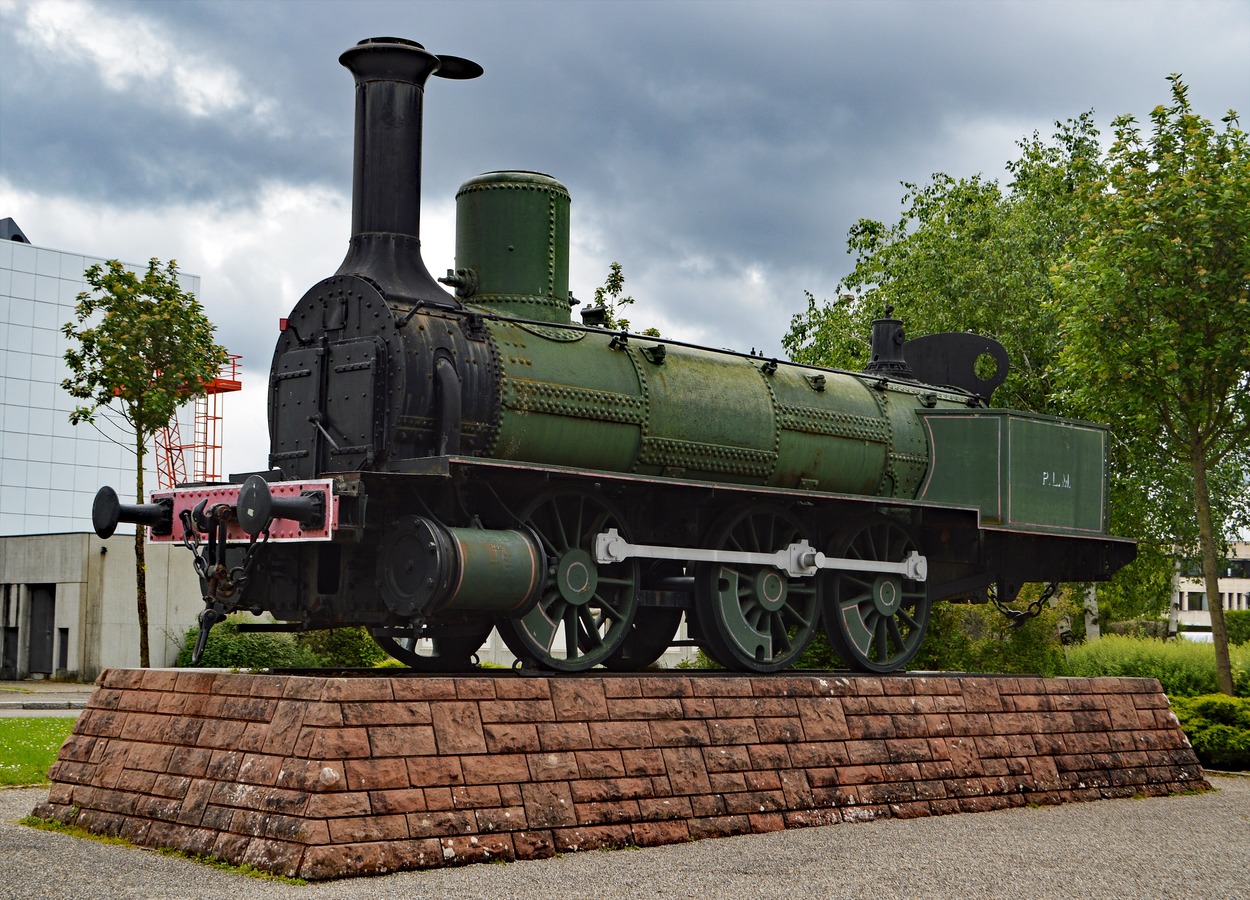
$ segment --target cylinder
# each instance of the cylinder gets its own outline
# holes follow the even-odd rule
[[[384,601],[392,612],[405,618],[426,617],[448,611],[474,611],[515,617],[526,614],[537,600],[545,576],[546,560],[535,538],[523,531],[448,527],[424,517],[408,516],[395,521],[383,539],[378,554],[378,582]]]
[[[482,174],[464,183],[457,193],[456,262],[460,284],[458,295],[467,303],[517,317],[569,324],[569,242],[570,196],[564,185],[546,174],[521,171],[501,171]]]
[[[448,532],[454,542],[459,562],[460,577],[439,610],[484,611],[517,618],[528,612],[536,601],[545,575],[545,558],[533,537],[519,530],[490,530],[466,528],[448,528]]]

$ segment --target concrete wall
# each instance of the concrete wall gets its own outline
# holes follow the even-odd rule
[[[139,631],[137,622],[133,536],[119,535],[103,541],[93,534],[69,534],[0,537],[0,615],[8,640],[0,643],[0,667],[11,677],[26,677],[33,674],[72,675],[91,681],[105,668],[137,666],[139,662]],[[190,554],[184,548],[150,544],[146,549],[150,655],[152,666],[172,665],[186,633],[203,607],[199,584],[192,567]],[[54,598],[53,644],[53,672],[32,674],[30,664],[32,591],[38,586],[52,586]]]

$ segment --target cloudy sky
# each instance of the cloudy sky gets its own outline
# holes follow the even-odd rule
[[[1001,177],[1020,137],[1091,109],[1104,133],[1121,112],[1144,117],[1168,96],[1167,74],[1183,73],[1198,112],[1216,120],[1231,108],[1250,116],[1250,1],[1087,2],[785,2],[573,2],[101,2],[97,0],[0,0],[0,217],[13,216],[35,245],[131,261],[172,258],[202,279],[201,298],[230,351],[244,354],[246,390],[227,404],[225,470],[248,471],[265,465],[264,393],[277,322],[308,287],[337,269],[349,235],[353,89],[336,56],[361,38],[395,34],[481,63],[486,75],[469,83],[434,79],[426,93],[423,236],[426,265],[436,274],[453,265],[453,196],[460,182],[483,171],[514,167],[547,172],[565,182],[573,197],[572,289],[587,301],[613,261],[620,262],[637,303],[631,319],[678,339],[775,354],[806,289],[830,297],[849,266],[844,237],[858,217],[896,218],[903,181],[925,181],[933,172]]]

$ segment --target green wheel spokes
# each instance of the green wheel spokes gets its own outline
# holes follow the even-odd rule
[[[816,630],[820,612],[820,587],[816,578],[792,579],[785,572],[770,566],[755,566],[730,563],[704,563],[696,567],[695,608],[705,651],[724,666],[739,671],[772,672],[788,666],[803,652]],[[710,531],[704,546],[743,552],[775,552],[803,539],[804,529],[798,519],[784,509],[752,505],[722,520]]]
[[[516,657],[530,659],[543,668],[561,671],[580,671],[602,663],[617,650],[629,632],[637,606],[639,572],[637,560],[599,566],[593,558],[595,536],[611,527],[625,535],[629,532],[623,516],[601,495],[576,489],[563,489],[540,496],[522,516],[527,525],[537,534],[548,557],[550,570],[540,603],[523,618],[499,622],[501,634]]]
[[[825,627],[833,648],[848,666],[859,671],[888,672],[901,668],[914,657],[923,640],[928,623],[929,605],[923,584],[888,574],[876,575],[835,571],[823,576],[829,586],[826,593]],[[844,530],[830,548],[830,555],[845,558],[890,562],[900,562],[918,546],[905,525],[880,515]]]

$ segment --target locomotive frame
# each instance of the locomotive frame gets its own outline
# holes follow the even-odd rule
[[[822,625],[839,657],[852,669],[887,673],[906,665],[923,642],[931,603],[948,597],[1013,599],[1025,581],[1103,581],[1134,558],[1134,544],[1107,534],[1105,427],[987,407],[989,394],[1007,376],[1007,356],[998,343],[972,335],[936,335],[909,342],[889,312],[873,326],[874,361],[863,374],[824,369],[599,328],[594,309],[573,325],[568,288],[568,191],[541,172],[492,172],[470,180],[458,192],[456,269],[438,284],[419,257],[420,141],[424,86],[429,77],[475,78],[482,68],[396,37],[358,43],[339,59],[356,76],[357,118],[351,243],[339,271],[311,288],[282,323],[270,380],[271,468],[212,485],[183,485],[140,506],[124,506],[104,487],[92,513],[98,533],[107,537],[121,520],[146,525],[153,541],[179,541],[192,550],[205,592],[196,662],[212,625],[234,610],[267,611],[294,629],[365,625],[385,650],[418,669],[464,669],[493,626],[524,663],[556,671],[642,668],[659,659],[685,616],[692,636],[719,664],[743,672],[773,672],[793,664]],[[973,362],[986,353],[998,363],[993,378],[979,377]]]

